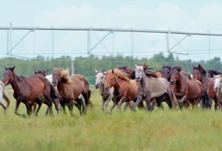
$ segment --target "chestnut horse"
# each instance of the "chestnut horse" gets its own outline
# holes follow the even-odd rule
[[[15,72],[14,71],[15,65],[14,67],[6,68],[5,66],[5,73],[3,74],[3,78],[2,82],[6,85],[11,84],[12,87],[14,91],[14,93],[13,95],[16,100],[16,103],[15,114],[20,115],[17,111],[20,103],[23,102],[25,105],[27,110],[27,114],[30,115],[31,111],[31,106],[35,101],[38,105],[38,107],[36,112],[35,115],[37,115],[39,110],[40,110],[42,103],[38,98],[38,97],[42,92],[46,99],[45,105],[46,103],[49,109],[50,109],[50,113],[52,113],[52,109],[51,108],[52,104],[50,96],[50,83],[46,80],[44,76],[39,74],[27,78],[22,76],[17,76]]]
[[[60,103],[63,109],[64,113],[66,113],[65,110],[65,105],[67,104],[71,115],[74,116],[73,111],[73,105],[75,105],[78,109],[80,113],[80,116],[82,113],[81,106],[83,106],[83,112],[86,113],[86,109],[85,98],[82,96],[85,95],[84,88],[84,83],[81,81],[75,76],[73,76],[69,77],[69,71],[61,68],[53,68],[53,72],[52,77],[53,75],[53,80],[52,82],[53,86],[57,86],[57,89],[59,93],[62,97],[60,100]]]
[[[209,98],[214,99],[215,104],[215,108],[216,110],[218,106],[217,106],[218,104],[216,96],[216,92],[214,90],[214,79],[215,79],[214,77],[210,78],[207,77],[207,75],[206,71],[203,67],[203,66],[199,64],[197,67],[193,66],[193,73],[192,71],[193,78],[199,80],[203,85],[204,89],[208,94]],[[209,106],[210,108],[211,106],[211,102]]]
[[[156,69],[154,68],[149,68],[145,62],[144,65],[141,65],[137,66],[136,64],[136,70],[135,68],[136,74],[136,81],[140,82],[140,84],[138,90],[138,95],[136,103],[134,105],[134,109],[132,110],[135,110],[136,106],[144,99],[146,102],[147,111],[149,109],[150,111],[150,103],[155,100],[156,100],[158,108],[159,107],[160,107],[163,100],[166,99],[166,102],[171,109],[173,106],[177,106],[177,102],[176,98],[171,90],[169,82],[165,79],[160,76],[159,73],[149,71],[149,69]]]
[[[128,75],[118,69],[114,69],[114,70],[106,72],[105,83],[105,90],[108,91],[109,91],[110,88],[114,87],[114,96],[115,98],[114,103],[111,109],[110,108],[110,112],[112,112],[112,110],[116,105],[119,111],[122,104],[122,103],[126,102],[124,109],[125,110],[131,101],[135,101],[137,97],[138,93],[137,94],[138,84],[135,80],[130,80]]]
[[[193,108],[200,102],[202,98],[203,98],[205,102],[209,101],[206,96],[207,96],[207,92],[203,90],[205,89],[204,88],[201,82],[195,79],[192,79],[191,76],[189,78],[183,74],[181,73],[182,69],[180,66],[176,66],[172,68],[170,74],[171,80],[170,78],[171,86],[171,87],[177,99],[181,99],[180,102],[181,104],[185,104],[187,108],[191,102]]]

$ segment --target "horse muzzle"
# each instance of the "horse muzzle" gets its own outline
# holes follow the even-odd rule
[[[139,77],[137,77],[136,80],[136,82],[140,82],[141,78]]]
[[[99,84],[95,84],[95,88],[98,89],[99,88]]]
[[[220,89],[217,87],[213,89],[215,90],[214,91],[216,92]]]
[[[57,82],[52,82],[53,87],[57,86]]]

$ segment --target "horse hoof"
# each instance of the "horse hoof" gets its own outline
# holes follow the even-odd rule
[[[23,118],[26,118],[26,115],[22,115]]]

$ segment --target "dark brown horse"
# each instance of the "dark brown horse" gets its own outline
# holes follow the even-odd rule
[[[206,76],[209,78],[215,77],[213,76],[215,75],[221,75],[222,73],[222,72],[217,70],[212,69],[208,69],[210,70],[207,70]]]
[[[218,106],[218,102],[216,96],[216,92],[214,90],[214,79],[215,79],[214,77],[210,78],[207,77],[207,75],[206,71],[203,67],[203,66],[199,64],[197,67],[193,66],[193,73],[192,71],[193,78],[199,80],[203,85],[204,89],[208,94],[209,98],[214,99],[215,103],[215,108],[216,110]],[[210,102],[209,107],[211,107],[211,103]]]
[[[129,66],[125,66],[121,67],[117,66],[117,69],[121,70],[123,72],[127,73],[130,77],[129,78],[131,79],[135,79],[135,69],[130,68]]]
[[[60,103],[63,109],[64,113],[66,113],[65,110],[65,105],[67,104],[71,115],[73,116],[73,105],[75,105],[78,109],[80,113],[81,114],[82,114],[81,105],[83,108],[83,112],[86,113],[86,106],[84,97],[85,91],[84,87],[84,83],[75,76],[73,76],[69,77],[69,71],[61,68],[53,68],[53,75],[52,73],[53,79],[53,83],[52,81],[53,86],[57,86],[57,89],[59,93],[62,97],[60,100]]]
[[[3,74],[3,78],[2,82],[6,85],[11,84],[12,87],[14,91],[14,93],[13,95],[16,100],[16,103],[15,114],[20,115],[17,111],[19,106],[20,102],[23,102],[25,105],[27,110],[27,114],[30,115],[31,111],[31,103],[32,105],[35,101],[38,105],[37,111],[36,111],[35,115],[37,115],[39,110],[41,107],[42,103],[38,98],[38,97],[42,92],[45,97],[47,101],[45,102],[50,110],[50,113],[53,113],[52,112],[51,108],[52,104],[50,96],[50,83],[46,80],[44,76],[39,74],[27,78],[22,76],[17,76],[15,72],[14,71],[15,66],[11,68],[6,68],[5,66],[5,73]]]
[[[172,86],[171,87],[174,92],[174,93],[177,98],[177,99],[181,99],[180,102],[180,103],[186,105],[184,106],[189,107],[190,102],[194,108],[200,102],[202,98],[206,101],[209,101],[204,99],[206,99],[206,97],[207,93],[204,90],[202,83],[199,81],[191,78],[191,75],[189,78],[183,74],[181,73],[182,69],[180,66],[177,66],[173,67],[170,73],[170,77],[171,77],[170,81]]]
[[[161,72],[162,73],[162,77],[166,79],[168,81],[170,81],[170,74],[172,66],[167,66],[163,64],[162,70],[158,72]]]
[[[60,97],[57,91],[52,85],[51,81],[49,81],[46,77],[46,81],[47,79],[50,83],[50,96],[53,100],[53,102],[55,106],[55,108],[57,112],[57,114],[59,113],[59,109],[60,105],[59,100]],[[44,76],[45,78],[48,71],[44,70],[38,70],[40,71],[35,72],[37,71],[34,71],[34,74],[40,74]],[[44,102],[46,101],[44,96],[42,93],[38,98],[43,102]],[[47,108],[46,114],[48,113],[48,109]]]

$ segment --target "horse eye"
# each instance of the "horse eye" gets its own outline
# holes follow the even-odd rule
[[[100,78],[103,79],[103,77]]]

